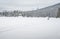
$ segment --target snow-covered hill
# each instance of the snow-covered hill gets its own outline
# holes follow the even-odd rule
[[[0,17],[0,39],[60,39],[60,18],[50,18],[50,20],[47,20],[47,16],[46,18],[44,18],[38,17],[40,18],[34,17],[33,18],[31,17],[26,18],[28,17]]]

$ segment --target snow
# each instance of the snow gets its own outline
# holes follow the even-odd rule
[[[60,18],[50,18],[48,21],[47,19],[49,18],[45,17],[46,18],[38,17],[40,18],[34,17],[0,17],[0,39],[60,39]]]

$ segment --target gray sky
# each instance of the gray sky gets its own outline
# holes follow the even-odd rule
[[[0,10],[25,10],[23,11],[30,10],[34,10],[38,8],[41,8],[45,7],[58,3],[60,3],[60,0],[0,0]]]

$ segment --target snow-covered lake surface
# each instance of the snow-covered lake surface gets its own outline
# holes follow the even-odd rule
[[[60,18],[50,18],[48,21],[46,16],[46,18],[40,18],[42,17],[36,18],[38,17],[34,18],[36,17],[27,17],[29,18],[25,17],[0,17],[0,39],[60,39]]]

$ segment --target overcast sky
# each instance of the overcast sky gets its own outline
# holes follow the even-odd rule
[[[30,10],[34,10],[38,8],[42,8],[45,7],[59,3],[60,3],[60,0],[0,0],[0,10],[25,10],[23,11]]]

